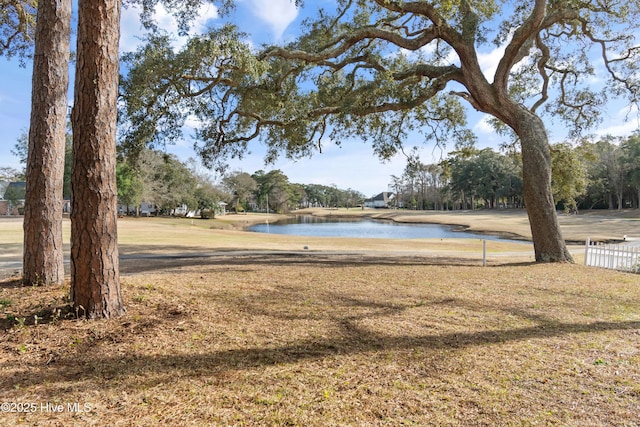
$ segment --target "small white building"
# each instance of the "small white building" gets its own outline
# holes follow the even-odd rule
[[[370,208],[385,208],[389,207],[392,203],[394,196],[394,194],[390,192],[383,192],[375,196],[364,201],[364,206]]]

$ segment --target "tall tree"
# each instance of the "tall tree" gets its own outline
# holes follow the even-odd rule
[[[584,194],[589,183],[588,178],[587,164],[584,159],[586,155],[580,147],[574,147],[568,143],[559,143],[551,146],[552,168],[552,187],[554,194],[554,199],[559,203],[563,203],[565,212],[577,212],[578,208],[576,198]]]
[[[158,209],[167,213],[171,213],[179,206],[184,204],[193,209],[197,208],[197,202],[194,196],[194,190],[197,185],[196,177],[192,171],[174,155],[165,153],[155,150],[145,150],[141,153],[140,166],[145,189],[143,193],[144,201],[153,203]]]
[[[242,210],[246,213],[249,199],[253,193],[257,190],[257,183],[247,172],[236,171],[223,176],[222,183],[228,192],[234,195],[235,208],[236,214]]]
[[[608,206],[610,210],[617,206],[617,209],[622,209],[623,205],[623,196],[626,186],[627,171],[626,170],[627,165],[624,160],[624,153],[620,145],[621,140],[608,136],[595,143],[596,154],[598,157],[598,170],[597,175],[603,178],[606,185],[606,197],[608,200]]]
[[[120,8],[120,0],[80,0],[78,7],[77,55],[74,94],[74,106],[72,114],[73,138],[72,210],[71,215],[71,295],[74,305],[80,313],[90,318],[118,316],[125,311],[120,292],[119,267],[117,239],[116,139],[116,132],[119,60],[118,52]]]
[[[291,200],[292,196],[291,187],[287,176],[283,174],[281,170],[272,170],[266,173],[260,169],[251,176],[257,182],[256,198],[259,206],[266,206],[270,211],[281,212],[286,212],[293,204]]]
[[[443,140],[461,135],[454,131],[465,123],[461,100],[510,127],[521,145],[524,197],[531,228],[537,262],[571,262],[557,219],[551,187],[551,159],[546,129],[542,117],[547,113],[569,123],[577,134],[595,123],[598,109],[609,95],[627,94],[636,103],[639,91],[638,74],[640,48],[634,38],[640,13],[640,2],[565,1],[533,0],[516,4],[511,2],[464,0],[458,1],[338,0],[335,13],[322,11],[306,25],[302,37],[286,46],[266,48],[259,57],[268,65],[268,73],[255,72],[265,66],[247,61],[246,54],[231,55],[230,50],[205,51],[194,39],[180,54],[186,60],[154,88],[191,99],[193,112],[201,118],[199,149],[204,158],[210,160],[245,151],[249,140],[260,137],[268,142],[272,154],[281,150],[292,156],[307,155],[322,148],[323,135],[330,132],[334,142],[355,136],[371,141],[376,153],[387,158],[400,149],[409,132],[422,129],[425,135]],[[484,73],[479,50],[493,42],[500,47],[501,57],[491,76]],[[597,94],[589,87],[588,79],[594,74],[593,47],[600,53],[599,63],[609,86]],[[225,44],[239,49],[234,37],[227,37]],[[204,43],[213,39],[208,35],[200,39]],[[240,71],[250,78],[236,78]],[[155,111],[167,106],[160,102]],[[212,53],[218,56],[213,67]]]
[[[137,217],[139,204],[142,202],[142,197],[144,186],[142,179],[140,177],[138,172],[125,161],[120,161],[116,167],[116,175],[118,199],[120,203],[126,205],[127,215],[131,206],[135,208]]]
[[[26,187],[24,221],[23,282],[29,285],[37,283],[48,284],[60,284],[64,279],[62,221],[66,126],[68,98],[68,62],[70,58],[70,36],[71,0],[54,1],[45,0],[38,3],[32,85],[32,101],[26,171]]]
[[[624,163],[626,164],[627,180],[630,186],[635,193],[633,196],[635,199],[635,207],[640,209],[640,134],[636,133],[624,141],[621,147],[624,154]]]
[[[200,212],[201,218],[215,218],[216,214],[222,211],[221,203],[229,199],[229,195],[224,193],[221,189],[212,183],[207,181],[200,181],[194,191],[194,197],[196,201],[196,207]]]

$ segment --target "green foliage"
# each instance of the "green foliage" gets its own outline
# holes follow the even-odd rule
[[[205,183],[198,186],[193,193],[197,203],[197,208],[201,213],[201,218],[210,217],[215,218],[216,213],[220,210],[219,202],[223,202],[226,196],[223,192],[210,183]]]
[[[145,151],[140,168],[145,187],[144,197],[146,201],[151,202],[162,212],[170,213],[177,207],[183,204],[192,209],[197,208],[197,201],[192,191],[196,186],[196,179],[184,163],[180,162],[176,156],[155,151]]]
[[[128,125],[124,136],[128,147],[155,146],[181,137],[180,129],[188,113],[199,119],[197,150],[207,165],[223,168],[226,157],[240,157],[247,151],[250,140],[260,138],[268,143],[267,161],[275,160],[281,153],[296,159],[322,150],[323,137],[338,142],[354,138],[370,142],[375,153],[385,160],[401,150],[409,136],[421,132],[425,139],[442,144],[464,138],[465,111],[461,100],[496,117],[499,127],[505,108],[489,96],[499,92],[536,113],[563,120],[576,135],[598,123],[598,112],[608,97],[625,95],[637,102],[639,49],[634,39],[637,18],[640,14],[638,3],[610,4],[605,8],[594,2],[546,2],[510,4],[500,1],[441,1],[433,2],[337,2],[334,10],[320,10],[304,23],[302,36],[284,46],[267,46],[255,56],[235,27],[225,26],[193,39],[179,52],[174,52],[168,37],[157,32],[147,39],[148,45],[124,57],[130,73],[122,79],[124,102],[122,118]],[[477,51],[492,44],[506,48],[497,71],[486,80],[477,58]],[[596,74],[592,49],[598,47],[604,65],[606,85],[597,87],[588,80]],[[463,87],[453,92],[452,83]]]
[[[353,207],[361,204],[365,196],[353,189],[341,190],[334,186],[326,186],[314,184],[298,184],[290,183],[288,177],[279,170],[274,170],[267,172],[260,170],[251,175],[240,171],[229,173],[222,178],[221,185],[215,184],[208,175],[197,171],[196,161],[190,160],[189,165],[179,161],[175,156],[152,150],[143,150],[139,155],[138,164],[134,167],[124,159],[119,160],[116,170],[119,202],[128,206],[136,206],[143,202],[154,204],[160,214],[173,214],[179,206],[186,205],[190,211],[199,211],[202,217],[213,217],[222,210],[221,202],[234,203],[236,212],[252,210],[255,205],[260,210],[266,211],[268,202],[269,212],[286,212],[297,207],[320,206],[332,206]]]
[[[14,206],[17,205],[18,201],[25,199],[25,187],[24,182],[19,183],[13,182],[8,185],[4,193],[4,199],[10,201]]]
[[[627,182],[631,190],[634,191],[637,199],[636,207],[640,207],[640,134],[637,133],[622,142],[621,147],[623,154],[624,169],[626,170],[626,174]]]
[[[251,175],[245,172],[237,171],[228,174],[223,177],[222,184],[227,191],[234,196],[235,208],[235,212],[248,211],[248,200],[257,189],[257,184]]]
[[[37,4],[37,0],[4,0],[1,2],[0,23],[0,56],[5,56],[9,58],[17,55],[23,65],[25,60],[31,55],[34,42],[36,20]]]
[[[251,80],[264,72],[264,65],[252,54],[249,46],[240,40],[245,36],[232,26],[224,26],[197,37],[192,38],[180,52],[173,52],[170,35],[157,32],[148,36],[145,45],[136,52],[123,55],[124,64],[130,71],[121,79],[122,107],[120,113],[120,120],[124,130],[121,141],[121,149],[131,156],[136,156],[146,147],[154,148],[179,139],[182,135],[182,127],[189,115],[196,117],[201,124],[195,136],[200,140],[215,144],[221,138],[219,118],[227,112],[233,110],[233,106],[220,102],[228,89],[237,87],[247,80]],[[221,147],[226,154],[241,156],[245,148]],[[216,160],[201,151],[203,162],[212,166]]]
[[[121,161],[117,163],[116,170],[117,193],[119,202],[127,206],[137,206],[143,201],[142,198],[144,190],[144,184],[138,172],[126,162]]]
[[[620,148],[620,142],[610,137],[607,137],[588,146],[593,154],[593,161],[590,166],[590,173],[595,179],[600,188],[596,188],[601,192],[599,201],[605,203],[612,210],[616,204],[618,209],[622,208],[624,193],[626,189],[626,165],[624,159],[624,152]],[[596,193],[589,191],[590,195]]]
[[[554,199],[556,203],[562,203],[564,207],[565,212],[577,212],[578,208],[576,199],[585,194],[589,181],[587,166],[585,162],[585,153],[568,143],[559,143],[551,146],[552,170],[552,186]]]
[[[489,149],[477,150],[473,144],[460,146],[439,164],[424,165],[418,158],[410,158],[402,176],[391,176],[390,185],[398,195],[397,199],[407,208],[428,209],[440,209],[451,204],[458,207],[471,208],[480,205],[488,207],[494,206],[497,199],[502,204],[513,206],[523,206],[521,159],[518,153],[500,154]],[[637,134],[624,139],[605,138],[596,142],[582,141],[578,146],[567,142],[551,145],[553,196],[556,204],[567,212],[576,212],[580,209],[604,208],[640,207],[640,190],[637,179],[638,167],[640,163],[640,143]]]
[[[251,175],[257,184],[256,196],[256,200],[259,207],[270,211],[282,213],[287,212],[296,204],[293,198],[293,187],[289,182],[288,177],[279,170],[274,170],[267,172],[260,170]]]
[[[302,206],[307,207],[315,207],[319,206],[326,207],[344,207],[349,208],[361,205],[366,197],[360,192],[350,189],[344,190],[340,189],[335,186],[329,186],[317,184],[298,185],[299,198],[302,202]]]
[[[479,202],[486,207],[495,208],[498,204],[499,200],[503,199],[506,203],[514,205],[521,204],[522,192],[521,171],[516,163],[511,158],[497,153],[490,148],[477,150],[467,147],[463,150],[454,153],[447,159],[449,179],[447,189],[454,200],[464,208],[475,208]]]
[[[12,154],[18,158],[20,163],[26,166],[28,154],[28,130],[23,130],[16,143],[13,149],[10,150]]]

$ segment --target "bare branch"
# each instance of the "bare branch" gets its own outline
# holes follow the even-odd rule
[[[549,61],[551,56],[549,48],[546,46],[539,35],[537,35],[536,40],[536,45],[542,54],[537,63],[537,68],[540,75],[543,81],[540,98],[537,100],[531,108],[531,111],[534,112],[542,105],[547,101],[549,97],[548,92],[550,80],[545,67]]]
[[[528,52],[528,48],[532,43],[535,36],[539,30],[544,19],[547,2],[546,0],[535,0],[534,6],[529,16],[525,21],[514,33],[510,42],[506,47],[504,56],[499,62],[494,80],[494,86],[496,90],[506,95],[506,92],[508,87],[509,75],[512,69]]]

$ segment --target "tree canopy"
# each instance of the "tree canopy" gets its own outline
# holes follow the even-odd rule
[[[268,142],[270,160],[279,153],[298,157],[321,149],[325,135],[338,142],[355,137],[372,141],[376,153],[387,158],[403,146],[409,132],[422,132],[425,138],[446,141],[469,138],[460,128],[466,124],[461,99],[469,102],[472,107],[508,123],[500,101],[508,99],[525,104],[530,112],[560,119],[576,134],[598,123],[598,110],[611,96],[628,95],[631,102],[638,102],[638,47],[634,37],[639,9],[638,2],[586,1],[527,1],[514,6],[505,1],[418,2],[341,0],[333,13],[321,9],[317,19],[306,21],[300,38],[285,46],[267,46],[255,55],[243,40],[246,36],[229,25],[192,39],[180,52],[174,52],[168,34],[152,35],[141,50],[124,57],[132,69],[123,84],[130,126],[129,140],[148,141],[178,137],[181,122],[191,113],[199,118],[198,146],[203,157],[211,162],[246,153],[248,141],[258,137]],[[483,70],[478,51],[497,48],[504,52],[495,70]],[[589,80],[596,77],[608,80],[608,85],[595,88]]]
[[[228,25],[191,40],[180,52],[174,52],[165,35],[151,35],[149,44],[126,58],[132,73],[124,80],[125,108],[129,126],[128,139],[132,146],[148,143],[155,138],[176,138],[179,133],[173,125],[191,115],[197,118],[196,146],[206,163],[220,166],[228,156],[243,156],[253,138],[267,142],[267,161],[282,153],[294,158],[321,151],[327,137],[337,143],[354,138],[369,141],[378,155],[384,159],[401,150],[409,135],[417,133],[440,142],[469,140],[463,103],[494,118],[497,127],[510,130],[522,147],[524,197],[532,229],[537,261],[570,261],[557,221],[551,187],[551,156],[543,116],[563,121],[574,136],[598,123],[598,112],[610,96],[627,96],[630,102],[638,102],[640,50],[635,37],[640,9],[640,2],[533,0],[516,4],[504,1],[442,1],[339,0],[334,10],[322,10],[305,23],[299,38],[283,46],[266,46],[255,54],[236,29]],[[500,54],[495,69],[486,69],[480,59],[481,49],[492,49]],[[592,84],[594,76],[606,83],[598,86]]]

